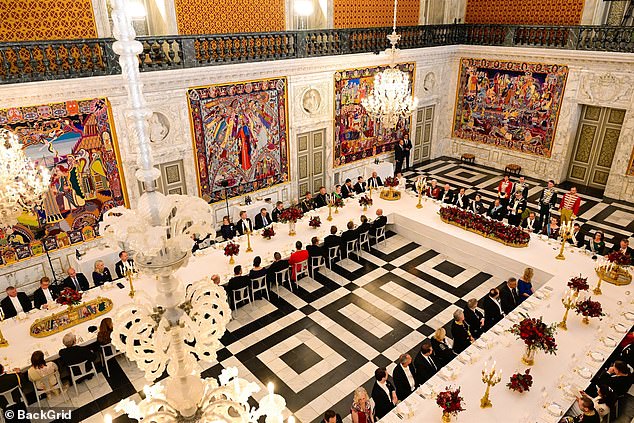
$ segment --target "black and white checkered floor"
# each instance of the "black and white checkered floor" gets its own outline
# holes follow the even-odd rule
[[[389,231],[386,245],[375,246],[358,260],[343,260],[334,266],[300,282],[300,289],[292,292],[280,287],[280,297],[271,292],[270,300],[260,300],[239,310],[222,340],[224,347],[218,354],[218,363],[208,368],[200,368],[204,377],[216,377],[224,367],[237,366],[242,377],[263,382],[273,381],[278,392],[286,398],[288,409],[302,422],[316,422],[329,407],[346,417],[348,421],[353,389],[361,385],[371,389],[375,367],[386,366],[390,374],[399,355],[405,352],[414,353],[424,339],[443,326],[449,331],[448,324],[456,307],[464,307],[468,298],[482,298],[488,290],[510,275],[492,275],[472,267],[461,266],[430,248],[409,241]],[[111,366],[111,378],[102,376],[80,385],[80,395],[70,400],[77,409],[72,416],[74,421],[102,422],[105,414],[116,416],[115,422],[127,422],[127,418],[114,411],[114,405],[123,398],[141,399],[143,386],[148,383],[134,364],[120,357]],[[457,187],[476,188],[488,200],[492,200],[501,172],[474,166],[462,166],[455,160],[439,159],[404,174],[411,180],[420,174]],[[634,229],[634,206],[630,204],[610,203],[584,196],[580,218],[586,230],[602,229],[610,243],[614,237],[632,236]],[[542,182],[528,179],[531,185],[529,201],[534,205]],[[62,399],[58,397],[49,405],[58,405]]]

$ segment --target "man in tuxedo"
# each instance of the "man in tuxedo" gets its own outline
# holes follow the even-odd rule
[[[4,315],[4,319],[15,317],[18,313],[22,312],[27,313],[32,309],[31,301],[26,294],[22,292],[18,292],[16,288],[12,286],[6,288],[7,296],[0,303],[1,308]]]
[[[379,368],[375,370],[375,382],[372,391],[371,396],[375,404],[375,415],[376,419],[381,419],[393,409],[398,401],[394,387],[388,379],[388,374],[385,368]]]
[[[431,198],[436,200],[441,198],[442,197],[443,189],[437,184],[437,180],[432,178],[430,186],[427,187],[426,195]]]
[[[12,406],[7,406],[8,404],[7,400],[4,396],[0,396],[0,408],[6,412],[3,415],[7,421],[29,421],[27,420],[17,419],[16,412],[18,408],[25,410],[26,404],[21,403],[22,400],[17,392],[12,393],[13,400],[16,404]],[[5,372],[4,366],[0,364],[0,392],[6,392],[19,386],[21,386],[21,382],[18,374],[19,368],[10,373]],[[14,414],[7,412],[12,410]]]
[[[508,223],[513,226],[519,226],[521,222],[522,215],[527,206],[526,199],[522,197],[522,193],[520,191],[516,191],[513,199],[509,203],[507,207]]]
[[[324,413],[324,417],[321,423],[342,423],[342,421],[341,416],[334,411],[332,410],[328,410]]]
[[[313,200],[312,193],[308,192],[306,192],[305,197],[302,201],[301,203],[301,207],[303,212],[306,213],[315,209],[316,207],[315,200]]]
[[[465,188],[460,188],[459,192],[455,197],[453,203],[456,206],[460,208],[465,210],[469,208],[469,200],[466,194]]]
[[[398,173],[402,172],[403,162],[405,158],[405,155],[404,142],[401,138],[395,146],[394,154],[395,160],[395,174]]]
[[[83,273],[77,273],[75,269],[70,266],[67,270],[68,276],[61,282],[64,287],[73,289],[77,291],[87,291],[89,288],[89,283],[87,279]]]
[[[360,218],[361,224],[358,226],[357,231],[359,235],[360,235],[371,230],[371,225],[368,221],[368,218],[364,215],[363,214]]]
[[[598,378],[596,385],[607,385],[614,393],[618,397],[623,396],[628,392],[632,385],[632,374],[627,364],[623,361],[617,360],[609,367],[607,371]]]
[[[366,187],[367,185],[363,178],[363,176],[359,176],[357,182],[354,186],[354,190],[356,194],[361,194],[365,192],[366,191]]]
[[[502,309],[505,314],[509,314],[519,305],[520,301],[519,295],[517,289],[518,282],[517,282],[516,278],[511,277],[499,288],[500,298],[500,302]]]
[[[502,221],[504,218],[506,214],[504,209],[499,198],[496,198],[493,205],[489,208],[487,212],[487,216],[495,220]]]
[[[234,309],[235,307],[233,296],[233,291],[236,290],[241,289],[250,285],[250,278],[246,275],[242,275],[242,266],[237,264],[234,268],[234,275],[228,282],[224,287],[226,292],[230,308]]]
[[[325,250],[326,248],[326,254],[328,249],[329,248],[342,245],[341,244],[341,237],[337,235],[338,230],[337,226],[333,225],[332,225],[330,229],[330,235],[327,235],[324,239],[324,243],[323,243]]]
[[[372,228],[371,233],[375,236],[376,236],[377,230],[383,227],[387,224],[387,219],[388,218],[383,215],[383,210],[379,208],[379,209],[376,210],[376,216],[377,216],[374,220],[371,225]]]
[[[88,360],[86,364],[86,369],[92,368],[94,360],[97,359],[95,353],[89,348],[85,346],[80,346],[76,345],[76,335],[70,332],[65,334],[62,341],[65,348],[59,350],[59,355],[62,362],[67,366],[81,363]]]
[[[432,357],[433,351],[432,344],[428,341],[424,341],[419,352],[414,360],[414,365],[416,369],[416,383],[419,387],[429,380],[439,369],[438,366],[434,361]]]
[[[472,336],[476,339],[483,333],[485,321],[484,316],[477,308],[478,302],[476,298],[472,298],[467,301],[467,306],[463,310],[465,321],[468,325]]]
[[[625,255],[630,257],[630,266],[632,263],[633,258],[634,260],[634,250],[630,247],[629,246],[629,239],[624,237],[617,244],[616,242],[612,249],[613,252],[618,251]]]
[[[295,250],[290,256],[288,261],[291,268],[291,279],[296,282],[296,275],[301,269],[300,263],[308,260],[309,254],[307,250],[303,248],[302,242],[298,240],[295,244]]]
[[[535,212],[531,211],[528,217],[523,221],[521,225],[527,232],[534,233],[538,233],[541,231],[541,227],[540,223],[536,218]]]
[[[578,248],[584,248],[585,244],[585,233],[581,229],[581,225],[576,222],[573,225],[573,230],[571,234],[571,238],[568,239],[568,242]]]
[[[368,187],[372,187],[372,188],[376,189],[383,185],[383,183],[380,177],[378,176],[376,171],[373,171],[372,174],[371,178],[369,178],[368,183]]]
[[[412,363],[412,357],[408,354],[402,354],[399,358],[398,363],[393,371],[393,380],[397,397],[399,401],[403,401],[417,388],[416,379],[416,371],[415,367]]]
[[[55,302],[58,296],[58,289],[55,287],[50,285],[50,279],[45,276],[40,279],[40,287],[36,289],[33,296],[34,298],[34,304],[35,308],[48,308],[47,304]]]
[[[448,205],[454,204],[455,198],[455,194],[450,185],[448,184],[449,183],[445,184],[444,189],[440,195],[441,202],[444,204],[450,204]]]
[[[354,189],[350,178],[347,178],[344,184],[341,188],[341,192],[344,199],[349,198],[354,196]]]
[[[485,321],[483,329],[486,331],[492,327],[504,317],[504,313],[499,299],[500,295],[499,291],[496,287],[490,290],[488,295],[484,298],[482,303],[482,307],[484,311],[484,317]]]
[[[329,199],[326,188],[323,186],[321,186],[315,200],[315,204],[316,208],[325,207],[328,205]]]
[[[236,224],[236,229],[239,235],[244,235],[248,231],[253,231],[253,225],[251,219],[247,217],[247,215],[246,211],[241,211],[240,214],[240,219]]]
[[[255,228],[256,230],[261,229],[271,224],[272,223],[272,219],[269,214],[266,208],[262,208],[260,212],[260,213],[255,216]]]
[[[309,257],[325,257],[324,250],[319,244],[319,238],[315,236],[311,238],[311,245],[307,245],[306,250],[308,251]]]
[[[131,259],[126,251],[122,251],[118,254],[120,259],[115,265],[115,271],[118,277],[121,278],[125,277],[128,270],[135,271],[134,263],[133,259]]]
[[[405,165],[405,169],[406,171],[410,169],[410,153],[413,146],[411,140],[410,140],[408,135],[404,135],[403,148],[403,152]]]
[[[347,230],[342,233],[341,238],[341,250],[346,254],[348,245],[347,244],[349,241],[358,240],[358,232],[355,230],[353,221],[349,221],[347,224]]]
[[[278,252],[274,252],[274,262],[269,265],[267,273],[267,279],[271,286],[275,281],[275,273],[280,271],[284,269],[288,269],[289,265],[288,260],[282,260],[281,254]]]

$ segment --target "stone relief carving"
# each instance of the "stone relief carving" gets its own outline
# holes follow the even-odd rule
[[[585,77],[582,86],[582,92],[591,102],[610,103],[628,102],[631,100],[633,91],[632,84],[623,77],[618,77],[610,73],[606,73],[596,77]]]
[[[307,114],[312,115],[318,112],[321,106],[322,102],[321,94],[316,88],[310,88],[303,93],[301,100],[301,104],[302,108]]]
[[[163,140],[168,136],[170,129],[170,123],[168,118],[163,113],[159,112],[154,112],[149,121],[150,137],[151,142],[159,142]]]
[[[434,73],[430,72],[425,75],[423,85],[424,90],[428,92],[434,92],[434,90],[436,86],[436,77]]]

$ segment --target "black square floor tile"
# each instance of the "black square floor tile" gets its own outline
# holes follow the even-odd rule
[[[306,305],[300,309],[300,311],[307,315],[308,315],[315,312],[316,310],[316,308],[311,305]]]
[[[315,353],[311,348],[304,344],[301,344],[279,357],[297,373],[300,374],[307,370],[322,360],[322,357]]]
[[[372,361],[372,363],[376,365],[378,367],[388,367],[392,362],[392,361],[388,359],[388,358],[381,354],[379,356],[375,357]]]
[[[454,277],[464,271],[465,269],[457,265],[445,260],[434,267],[434,269],[450,277]]]
[[[383,266],[383,267],[385,270],[390,271],[394,270],[396,267],[390,263],[388,263]]]
[[[462,178],[471,178],[475,176],[473,173],[465,172],[460,172],[456,175]]]

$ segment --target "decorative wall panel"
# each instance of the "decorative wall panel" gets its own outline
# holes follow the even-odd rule
[[[633,149],[628,168],[627,173],[628,176],[633,176],[634,178],[634,149]]]
[[[393,16],[393,1],[387,0],[362,1],[344,0],[334,0],[334,24],[335,28],[350,28],[381,27],[392,26]],[[397,22],[398,26],[405,26],[418,25],[420,0],[399,0],[398,7]]]
[[[526,153],[547,157],[551,156],[558,118],[568,72],[568,66],[480,59],[462,58],[460,64],[453,129],[453,136],[461,139],[498,146]]]
[[[200,195],[209,202],[215,202],[223,199],[222,181],[227,181],[227,192],[229,197],[244,194],[285,182],[289,180],[287,109],[287,84],[286,77],[193,88],[188,90],[189,106],[193,128],[194,148],[197,166],[199,190]]]
[[[285,27],[285,0],[272,0],[264,2],[259,0],[175,0],[176,16],[179,34],[205,34],[251,32],[283,31]]]
[[[0,5],[0,42],[64,39],[96,38],[97,34],[91,0],[72,0],[68,1],[48,0],[1,0]]]
[[[467,0],[465,22],[475,24],[510,24],[533,25],[580,25],[584,7],[584,0],[525,0],[521,1],[513,0]]]
[[[345,70],[336,72],[334,78],[335,103],[334,108],[335,117],[334,128],[334,150],[333,157],[335,166],[339,166],[359,160],[365,159],[381,153],[393,150],[395,143],[399,140],[410,136],[410,118],[400,119],[395,128],[391,130],[382,128],[379,122],[371,118],[361,104],[361,100],[369,95],[373,89],[374,77],[377,73],[382,71],[388,66],[379,66],[375,67]],[[408,73],[413,86],[414,71],[415,67],[414,63],[404,63],[395,65],[401,70]]]

